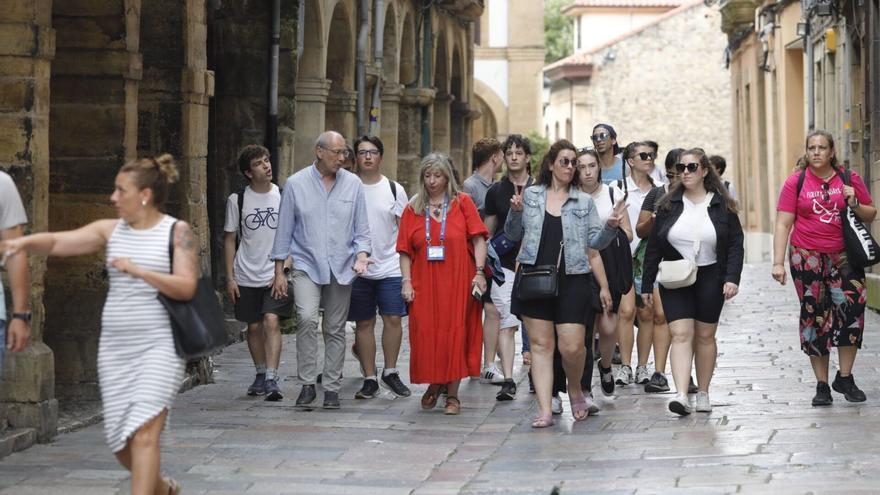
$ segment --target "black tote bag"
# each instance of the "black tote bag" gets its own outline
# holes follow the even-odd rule
[[[160,293],[156,296],[168,312],[170,318],[175,344],[176,353],[182,358],[189,360],[212,354],[226,345],[227,336],[225,331],[221,308],[215,294],[210,277],[202,276],[198,280],[196,293],[191,301],[181,301],[170,298]],[[174,223],[171,228],[169,239],[169,259],[173,274],[173,241]]]

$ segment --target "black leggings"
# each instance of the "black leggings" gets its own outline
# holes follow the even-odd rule
[[[663,309],[668,322],[684,319],[693,319],[706,323],[718,323],[724,302],[723,289],[724,282],[719,265],[715,264],[699,267],[695,283],[690,286],[677,289],[666,289],[661,285],[659,289],[661,297]]]

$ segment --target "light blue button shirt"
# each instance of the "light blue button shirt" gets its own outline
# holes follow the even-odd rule
[[[331,284],[331,274],[339,284],[350,285],[356,276],[352,269],[358,252],[371,253],[370,233],[364,192],[361,180],[355,175],[343,169],[337,172],[335,181],[329,193],[323,185],[321,174],[313,164],[288,178],[284,187],[280,204],[279,221],[271,256],[272,260],[282,260],[292,255],[293,268],[304,271],[314,283],[321,285]]]

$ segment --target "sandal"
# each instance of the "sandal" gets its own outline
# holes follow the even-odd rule
[[[570,393],[569,396],[571,408],[571,412],[572,416],[575,421],[582,421],[588,418],[588,414],[587,405],[585,396],[581,394],[580,398],[574,398]]]
[[[447,396],[444,412],[445,415],[460,415],[460,410],[461,404],[458,398],[453,396]]]
[[[423,395],[421,399],[421,405],[422,409],[427,410],[433,409],[436,405],[438,399],[438,395],[439,385],[430,385],[426,391]]]
[[[532,420],[531,424],[532,428],[544,428],[549,427],[554,425],[554,420],[551,413],[542,413],[537,416]]]
[[[179,482],[172,478],[163,476],[162,478],[165,483],[168,487],[168,495],[178,495],[182,492],[181,486]]]
[[[522,359],[523,365],[531,365],[531,355],[530,351],[525,351],[523,352],[522,353]]]

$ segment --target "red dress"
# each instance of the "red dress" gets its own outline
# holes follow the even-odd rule
[[[471,286],[476,267],[471,240],[475,236],[489,236],[470,195],[462,193],[449,205],[445,239],[445,261],[428,261],[424,212],[415,213],[410,205],[406,208],[401,220],[396,250],[412,259],[411,275],[414,292],[413,302],[409,305],[410,377],[411,383],[445,383],[480,374],[482,347],[482,304],[471,296]],[[431,245],[439,246],[441,223],[430,218]]]

